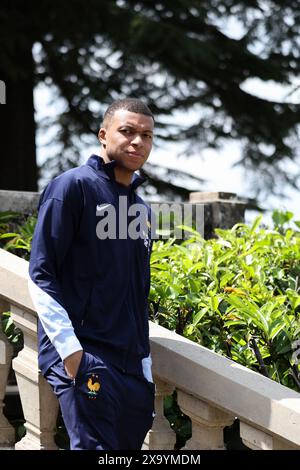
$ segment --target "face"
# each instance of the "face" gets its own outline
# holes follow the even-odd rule
[[[134,113],[126,110],[118,109],[106,126],[101,128],[98,136],[102,146],[101,155],[106,162],[116,160],[116,170],[119,177],[123,175],[127,182],[130,182],[133,172],[141,168],[148,158],[152,147],[153,133],[154,123],[152,117],[146,115]]]

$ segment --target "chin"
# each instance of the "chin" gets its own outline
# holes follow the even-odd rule
[[[144,162],[140,162],[136,163],[137,162],[131,162],[130,164],[126,163],[128,164],[124,165],[126,169],[130,170],[131,171],[136,171],[138,170],[143,166]]]
[[[130,171],[134,172],[138,171],[141,167],[142,165],[138,166],[136,166],[128,168],[126,168]]]

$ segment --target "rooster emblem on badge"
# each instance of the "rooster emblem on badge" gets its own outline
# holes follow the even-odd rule
[[[101,386],[100,385],[98,376],[94,374],[92,374],[91,378],[90,376],[87,383],[87,387],[89,390],[88,394],[90,399],[94,399],[96,398]]]

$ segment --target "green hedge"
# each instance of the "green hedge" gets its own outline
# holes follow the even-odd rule
[[[152,320],[204,346],[289,387],[299,391],[300,382],[296,348],[300,330],[299,314],[300,310],[300,241],[299,222],[295,222],[296,228],[284,227],[290,220],[293,214],[277,212],[273,214],[274,228],[260,228],[261,217],[257,218],[252,226],[237,224],[230,230],[216,230],[217,238],[205,241],[199,234],[191,231],[191,238],[179,244],[174,240],[155,242],[151,261],[152,282],[150,298]]]

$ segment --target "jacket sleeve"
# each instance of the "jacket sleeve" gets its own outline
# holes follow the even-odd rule
[[[64,305],[63,297],[58,278],[58,273],[73,239],[78,217],[67,200],[59,199],[54,197],[42,198],[38,215],[38,219],[33,239],[29,268],[29,290],[38,315],[46,334],[63,360],[71,354],[83,349],[75,334],[71,321]]]

